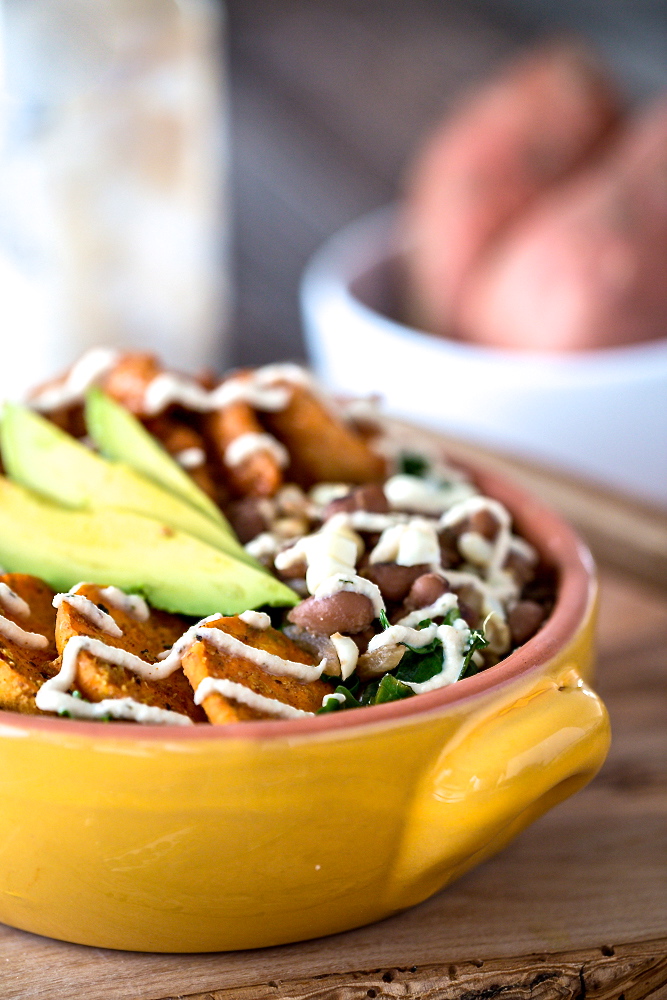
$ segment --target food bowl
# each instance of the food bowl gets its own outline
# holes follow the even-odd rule
[[[303,279],[301,295],[304,322],[312,363],[323,381],[339,391],[353,395],[380,393],[388,411],[408,419],[580,474],[654,503],[667,506],[667,449],[656,444],[667,440],[667,339],[628,347],[562,354],[491,349],[428,335],[390,318],[399,275],[395,209],[387,208],[358,220],[329,240],[311,260]]]
[[[602,764],[608,748],[609,726],[605,708],[590,687],[596,582],[589,553],[567,525],[520,489],[494,476],[473,470],[479,488],[508,505],[518,529],[558,571],[556,606],[542,630],[499,664],[453,685],[408,700],[306,719],[176,728],[94,723],[0,712],[0,784],[3,806],[0,818],[0,921],[35,933],[98,947],[167,952],[200,952],[276,945],[342,931],[380,919],[422,901],[504,846],[539,815],[587,783]]]

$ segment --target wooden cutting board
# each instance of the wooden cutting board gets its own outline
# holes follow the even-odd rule
[[[8,1000],[163,1000],[176,997],[197,1000],[276,998],[320,1000],[402,997],[454,1000],[506,1000],[592,998],[599,1000],[667,1000],[667,588],[653,588],[630,575],[604,570],[603,575],[598,686],[611,712],[614,736],[610,757],[596,781],[533,825],[502,853],[426,903],[386,922],[329,938],[252,952],[205,955],[149,955],[106,951],[56,942],[0,926],[0,999]]]

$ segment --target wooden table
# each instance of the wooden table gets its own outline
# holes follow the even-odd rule
[[[659,589],[624,573],[603,568],[598,686],[611,712],[614,738],[607,764],[591,785],[538,821],[502,853],[423,905],[382,923],[326,939],[252,952],[181,956],[122,953],[63,944],[0,926],[0,997],[4,1000],[153,1000],[178,997],[193,1000],[276,998],[339,1000],[368,997],[407,997],[446,1000],[507,1000],[587,998],[598,1000],[666,1000],[667,988],[667,579]]]

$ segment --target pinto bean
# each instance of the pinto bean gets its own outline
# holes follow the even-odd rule
[[[521,586],[523,586],[534,578],[534,564],[521,553],[512,549],[508,554],[503,567],[507,571],[512,574],[517,583]]]
[[[489,510],[484,508],[474,512],[469,516],[466,531],[472,531],[478,533],[490,541],[494,541],[498,533],[500,526],[497,520]]]
[[[330,635],[337,631],[343,633],[358,633],[369,627],[375,616],[373,605],[369,598],[360,593],[348,591],[340,591],[330,596],[321,598],[310,597],[289,612],[287,620],[312,632],[326,633]]]
[[[454,568],[460,564],[462,560],[457,545],[457,532],[450,528],[448,528],[439,533],[439,537],[441,564],[442,568]]]
[[[263,509],[265,505],[260,498],[248,497],[228,504],[226,511],[229,521],[241,543],[246,544],[268,528],[268,523]]]
[[[508,613],[508,623],[512,638],[513,645],[522,645],[537,632],[545,616],[545,609],[535,601],[529,600],[521,600]]]
[[[324,512],[323,518],[325,520],[337,513],[361,510],[378,513],[385,513],[389,512],[389,506],[381,484],[366,484],[353,490],[345,496],[335,499],[328,504]]]
[[[428,572],[421,575],[416,579],[411,588],[406,601],[406,610],[414,610],[427,607],[432,604],[443,594],[449,589],[446,581],[436,573]]]
[[[363,571],[363,576],[370,580],[378,586],[385,601],[392,603],[398,603],[403,601],[416,579],[428,570],[428,564],[423,564],[412,566],[402,566],[395,563],[374,563],[367,566]]]
[[[479,627],[481,622],[482,596],[480,592],[471,584],[464,584],[454,589],[458,598],[458,603],[461,614],[461,616],[471,628]]]

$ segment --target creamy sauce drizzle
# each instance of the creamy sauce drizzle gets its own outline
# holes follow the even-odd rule
[[[343,680],[348,679],[354,671],[358,662],[359,651],[356,643],[349,637],[337,632],[329,636],[338,658],[341,670],[341,676]]]
[[[205,677],[198,686],[195,695],[195,703],[199,705],[207,697],[213,693],[218,693],[225,697],[267,714],[286,719],[311,717],[314,713],[298,709],[277,699],[270,698],[259,694],[242,684],[221,678]]]
[[[64,603],[68,604],[87,620],[93,626],[116,638],[120,638],[123,634],[122,630],[110,615],[105,612],[85,596],[70,592],[56,594],[52,600],[53,607],[58,608]]]
[[[384,530],[377,544],[370,555],[370,563],[396,563],[403,566],[410,566],[422,564],[439,567],[441,558],[438,537],[434,524],[423,518],[415,517],[410,519],[404,524],[398,524]]]
[[[31,612],[30,605],[5,583],[0,581],[0,606],[11,614],[21,617],[28,617]]]
[[[205,464],[206,458],[205,450],[197,446],[193,446],[181,450],[173,456],[178,464],[184,469],[188,470],[200,467]]]
[[[105,588],[100,588],[100,595],[105,602],[115,608],[127,614],[131,617],[138,621],[143,622],[147,621],[150,616],[150,610],[146,601],[139,595],[128,594],[121,589],[112,585]]]
[[[100,347],[89,350],[74,364],[65,378],[60,384],[48,387],[29,400],[29,405],[39,411],[47,412],[69,406],[82,401],[86,391],[114,368],[120,357],[119,352],[109,348]]]
[[[286,467],[290,462],[289,454],[283,445],[270,434],[249,432],[238,436],[228,445],[224,454],[224,461],[227,466],[233,468],[241,464],[254,455],[260,452],[267,452],[281,468]]]
[[[267,613],[254,611],[255,610],[248,610],[238,615],[239,619],[250,626],[259,630],[267,630],[271,625],[271,618]]]
[[[417,625],[422,621],[426,619],[432,619],[446,615],[449,611],[457,605],[458,600],[455,594],[447,592],[440,595],[435,602],[420,609],[416,609],[399,620],[398,625],[413,627]]]
[[[383,488],[388,502],[393,509],[408,510],[424,514],[439,515],[455,504],[477,493],[476,488],[464,480],[443,484],[433,480],[405,474],[397,474],[386,481]]]
[[[46,637],[38,633],[26,631],[10,620],[0,614],[0,635],[19,646],[26,648],[41,649],[48,647],[48,641]]]
[[[36,694],[36,705],[41,711],[61,713],[67,712],[74,718],[100,719],[107,716],[145,724],[163,724],[192,725],[192,720],[183,714],[147,705],[130,698],[108,699],[93,703],[67,693],[75,682],[78,657],[81,651],[85,651],[121,666],[127,666],[135,661],[144,662],[131,654],[86,636],[73,636],[68,641],[63,654],[61,670],[58,674],[44,683]]]
[[[266,672],[275,676],[290,676],[304,683],[309,683],[319,679],[326,666],[326,659],[322,659],[318,665],[312,665],[286,659],[258,648],[246,644],[228,633],[216,628],[202,628],[196,631],[195,641],[209,642],[217,648],[232,655],[241,657],[254,663]]]
[[[385,609],[384,602],[379,587],[371,581],[355,574],[337,573],[326,578],[316,589],[313,595],[317,600],[332,596],[338,592],[345,591],[359,593],[367,597],[373,605],[375,616],[379,617],[380,612]]]
[[[470,632],[464,620],[458,619],[453,626],[432,624],[419,630],[400,624],[391,626],[370,640],[367,651],[371,652],[384,646],[408,645],[417,648],[422,648],[437,638],[443,646],[443,663],[441,671],[424,682],[412,682],[404,681],[416,694],[428,692],[456,682],[460,676],[465,658],[465,650],[470,638]]]
[[[156,415],[172,404],[180,404],[186,408],[200,412],[207,412],[221,409],[239,402],[246,403],[255,409],[274,412],[284,409],[289,404],[291,397],[291,386],[311,386],[311,379],[307,372],[293,364],[265,366],[250,373],[230,377],[213,390],[207,390],[191,379],[169,373],[161,373],[148,384],[144,395],[143,408],[146,415]]]

